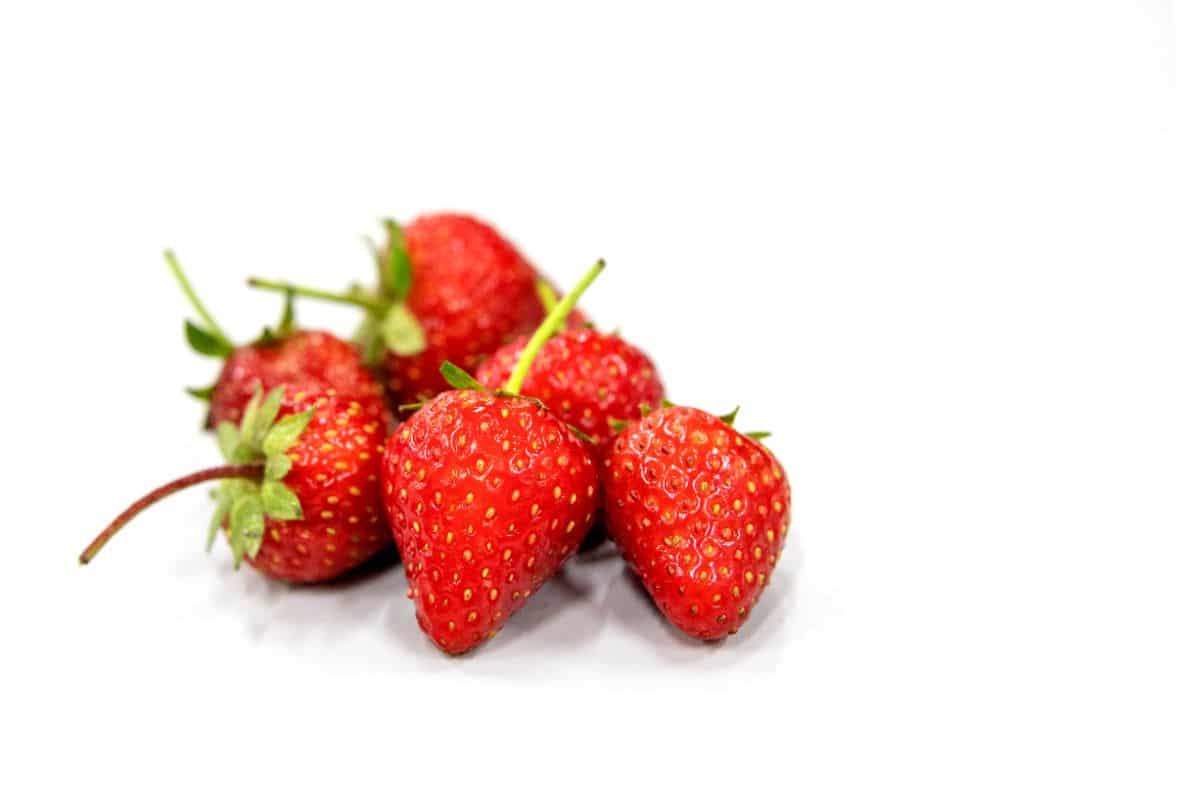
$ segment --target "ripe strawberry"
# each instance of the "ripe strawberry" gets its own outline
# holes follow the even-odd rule
[[[219,527],[226,526],[236,568],[245,559],[266,576],[284,581],[312,583],[336,578],[386,546],[387,532],[381,509],[379,474],[386,425],[378,412],[370,413],[359,401],[332,397],[315,397],[280,385],[263,399],[260,388],[246,407],[240,428],[225,420],[218,425],[218,440],[228,465],[188,475],[152,491],[121,514],[85,550],[79,561],[86,565],[115,533],[144,508],[177,491],[208,480],[222,480],[208,538],[210,548]]]
[[[200,354],[224,359],[224,364],[216,382],[208,388],[188,390],[191,394],[211,403],[206,425],[211,427],[223,421],[240,422],[246,406],[256,389],[271,389],[286,384],[295,392],[303,391],[313,396],[326,395],[331,388],[342,398],[359,401],[368,410],[382,413],[384,406],[381,386],[362,363],[358,350],[353,345],[325,332],[294,330],[291,297],[287,298],[281,323],[273,329],[267,329],[252,343],[237,347],[217,324],[195,293],[174,254],[168,250],[166,260],[184,293],[192,303],[204,325],[185,320],[185,335],[192,348]]]
[[[591,525],[598,502],[597,470],[587,447],[547,410],[529,399],[497,396],[487,391],[453,390],[438,395],[397,430],[387,444],[384,460],[384,503],[405,566],[421,629],[446,653],[462,653],[489,639],[576,550]]]
[[[757,602],[783,547],[790,517],[790,489],[784,472],[772,454],[753,435],[742,435],[731,426],[733,413],[724,420],[690,407],[667,406],[631,424],[613,442],[603,463],[604,506],[608,531],[667,619],[687,634],[711,641],[738,631]]]
[[[446,653],[464,653],[492,636],[577,549],[593,522],[599,499],[597,469],[589,448],[539,401],[519,396],[522,380],[539,348],[564,319],[580,294],[603,268],[601,261],[553,312],[536,332],[503,392],[491,392],[448,362],[443,369],[447,382],[463,389],[441,393],[409,419],[389,439],[384,458],[384,504],[404,562],[421,629]]]
[[[494,228],[472,217],[458,214],[436,214],[419,217],[405,227],[388,222],[388,241],[377,257],[381,280],[375,293],[356,287],[342,294],[251,278],[250,285],[363,307],[368,316],[358,334],[369,363],[382,361],[386,388],[396,404],[426,399],[448,388],[439,371],[446,360],[470,371],[500,345],[537,327],[544,313],[537,289],[538,273]]]
[[[359,401],[364,408],[379,416],[385,408],[381,386],[364,365],[355,346],[328,333],[319,331],[296,331],[273,340],[246,345],[233,349],[226,359],[219,376],[211,391],[210,421],[215,424],[223,421],[240,422],[244,409],[256,388],[271,389],[284,383],[294,392],[303,391],[312,396],[329,395],[331,390],[340,398]]]
[[[563,420],[590,436],[596,443],[594,454],[598,462],[615,434],[611,421],[625,421],[639,417],[642,407],[659,407],[664,395],[663,386],[654,366],[647,355],[614,334],[605,334],[589,329],[566,330],[551,338],[537,355],[522,386],[523,393],[538,399]],[[522,337],[499,349],[480,366],[476,376],[483,386],[498,388],[508,379],[529,339]]]

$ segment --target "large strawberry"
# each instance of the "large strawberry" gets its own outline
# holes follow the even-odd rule
[[[387,545],[387,532],[379,492],[379,472],[386,426],[379,412],[371,413],[357,400],[314,396],[280,385],[264,398],[259,389],[247,405],[240,427],[226,421],[218,424],[218,441],[228,464],[188,475],[150,492],[117,517],[85,550],[79,561],[86,565],[117,531],[146,507],[175,492],[202,482],[221,480],[209,533],[210,548],[219,527],[226,526],[236,568],[244,559],[268,577],[295,582],[318,582],[338,577]]]
[[[278,326],[267,329],[252,343],[237,347],[220,327],[198,297],[173,253],[168,250],[166,260],[184,293],[191,302],[202,323],[185,320],[185,335],[192,349],[203,355],[224,359],[224,363],[216,382],[208,388],[188,390],[191,394],[211,403],[207,424],[212,427],[223,421],[240,422],[246,406],[256,389],[271,389],[286,384],[294,392],[314,396],[333,394],[349,400],[358,400],[367,410],[380,411],[384,405],[381,386],[363,364],[356,346],[325,332],[294,330],[291,296],[286,299],[283,316]]]
[[[742,434],[732,427],[733,414],[722,419],[691,407],[670,406],[654,411],[628,426],[613,442],[603,463],[604,506],[608,531],[664,615],[682,631],[705,640],[716,640],[739,630],[768,583],[784,543],[790,518],[790,488],[776,457],[757,440],[763,433]]]
[[[388,442],[384,460],[384,503],[406,570],[420,628],[446,653],[463,653],[491,637],[576,550],[594,520],[599,498],[597,470],[588,446],[537,400],[520,396],[521,383],[534,355],[602,267],[600,262],[537,331],[502,392],[487,390],[464,371],[446,363],[446,380],[463,388],[441,393],[400,426]]]
[[[615,434],[613,423],[637,418],[642,408],[659,406],[664,396],[663,386],[654,365],[647,355],[615,334],[604,334],[592,329],[580,328],[565,331],[551,338],[537,355],[522,386],[522,392],[540,400],[560,418],[596,440],[595,453],[599,460]],[[499,388],[509,378],[529,340],[523,337],[499,349],[480,366],[475,376],[484,386]]]
[[[426,399],[448,388],[439,370],[446,361],[472,371],[489,353],[516,336],[534,330],[542,318],[543,308],[537,289],[538,273],[503,236],[487,224],[462,214],[437,214],[418,217],[405,227],[389,221],[387,243],[377,255],[381,281],[374,292],[355,286],[345,293],[332,293],[280,282],[250,279],[251,286],[360,306],[367,315],[358,337],[369,363],[382,362],[387,390],[397,404]]]

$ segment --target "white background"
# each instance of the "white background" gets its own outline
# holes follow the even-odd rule
[[[360,804],[1081,805],[1196,805],[1200,800],[1200,561],[1197,241],[1197,4],[1156,0],[868,1],[781,4],[476,8],[445,4],[261,8],[246,4],[11,3],[0,11],[0,327],[3,331],[4,671],[0,696],[4,802]],[[773,585],[745,632],[716,648],[686,642],[659,619],[613,557],[573,561],[492,644],[465,659],[445,659],[418,633],[399,568],[347,587],[288,589],[201,551],[208,498],[196,490],[147,513],[86,570],[73,560],[92,533],[140,490],[215,459],[182,386],[207,383],[217,367],[188,353],[179,334],[185,307],[159,258],[172,245],[226,328],[246,340],[276,312],[274,299],[241,287],[250,272],[336,286],[371,275],[360,239],[380,218],[447,208],[491,219],[562,285],[603,254],[611,265],[585,307],[655,356],[673,398],[721,411],[741,402],[744,428],[770,428],[794,489],[794,528]],[[306,323],[348,331],[353,314],[311,303],[300,310]]]

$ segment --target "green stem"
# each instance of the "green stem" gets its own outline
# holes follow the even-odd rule
[[[380,314],[385,313],[387,306],[387,302],[373,295],[355,291],[340,293],[302,286],[280,281],[271,281],[251,276],[247,281],[248,285],[254,288],[289,293],[299,297],[307,298],[352,305]]]
[[[201,483],[219,479],[240,478],[261,479],[263,472],[262,464],[219,466],[190,474],[158,487],[137,500],[114,519],[88,546],[79,557],[79,564],[84,565],[89,563],[108,541],[111,537],[142,511],[164,498],[179,491]]]
[[[220,327],[204,305],[191,285],[177,258],[172,250],[165,250],[164,257],[172,273],[180,287],[198,315],[207,326],[212,334],[222,340],[232,349],[233,345],[232,341]]]
[[[546,317],[527,343],[509,379],[503,388],[503,392],[518,396],[522,385],[542,347],[558,330],[565,321],[582,295],[605,267],[605,261],[600,259],[568,294],[563,297]]]

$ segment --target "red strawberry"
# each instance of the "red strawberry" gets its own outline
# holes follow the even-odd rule
[[[534,401],[471,390],[443,392],[402,425],[388,442],[384,460],[384,503],[407,573],[420,627],[444,652],[462,653],[489,639],[576,550],[591,525],[598,502],[597,470],[588,449],[566,426]]]
[[[286,383],[293,392],[304,392],[313,396],[334,394],[341,398],[359,401],[367,409],[379,416],[384,408],[381,386],[363,364],[358,350],[354,345],[325,332],[315,331],[297,331],[278,339],[238,347],[230,353],[211,392],[210,421],[215,424],[224,421],[240,422],[245,407],[256,388],[270,389]]]
[[[663,386],[652,362],[644,353],[614,334],[605,334],[589,329],[567,330],[551,338],[537,355],[522,386],[523,393],[541,400],[552,412],[596,441],[595,454],[598,461],[615,434],[611,421],[635,420],[643,407],[658,407],[664,398]],[[481,365],[476,375],[483,386],[499,388],[508,379],[529,339],[522,337],[498,350]]]
[[[340,294],[251,278],[250,285],[361,306],[368,316],[358,335],[369,362],[382,360],[387,390],[397,404],[428,398],[448,388],[439,371],[446,360],[472,371],[488,354],[517,335],[534,330],[544,313],[537,289],[538,273],[497,230],[478,220],[461,214],[438,214],[419,217],[404,227],[388,222],[388,241],[379,256],[380,286],[374,294],[357,287]]]
[[[667,619],[684,632],[707,641],[737,632],[758,600],[782,551],[790,516],[790,491],[786,476],[771,452],[752,436],[742,434],[721,419],[695,408],[672,406],[652,412],[629,426],[613,442],[601,469],[608,531]]]
[[[222,421],[240,422],[246,406],[256,389],[271,389],[286,384],[296,393],[302,392],[315,396],[328,394],[331,389],[342,398],[360,401],[367,410],[383,412],[382,388],[362,362],[358,351],[353,345],[324,332],[294,331],[291,297],[287,298],[281,323],[275,329],[267,329],[252,343],[237,348],[215,321],[195,293],[174,254],[168,250],[166,259],[176,279],[204,324],[185,321],[185,335],[192,348],[203,355],[225,359],[218,380],[209,388],[188,390],[195,396],[211,403],[207,426],[214,426]]]
[[[152,491],[124,512],[92,542],[79,559],[86,565],[113,534],[143,509],[174,492],[208,480],[222,480],[209,533],[210,547],[218,527],[226,526],[236,567],[244,559],[268,577],[295,582],[317,582],[336,578],[386,546],[387,535],[379,492],[379,472],[386,426],[379,413],[371,413],[357,400],[309,396],[280,386],[263,399],[260,390],[247,405],[240,429],[227,421],[218,425],[218,439],[228,464],[189,475]]]
[[[487,390],[465,372],[449,363],[442,369],[448,382],[464,389],[440,393],[401,426],[388,441],[384,462],[384,504],[407,571],[420,627],[446,653],[463,653],[491,637],[578,548],[593,521],[599,500],[597,469],[588,446],[538,401],[519,396],[522,382],[536,353],[567,316],[577,298],[603,268],[601,261],[542,323],[500,394]]]

